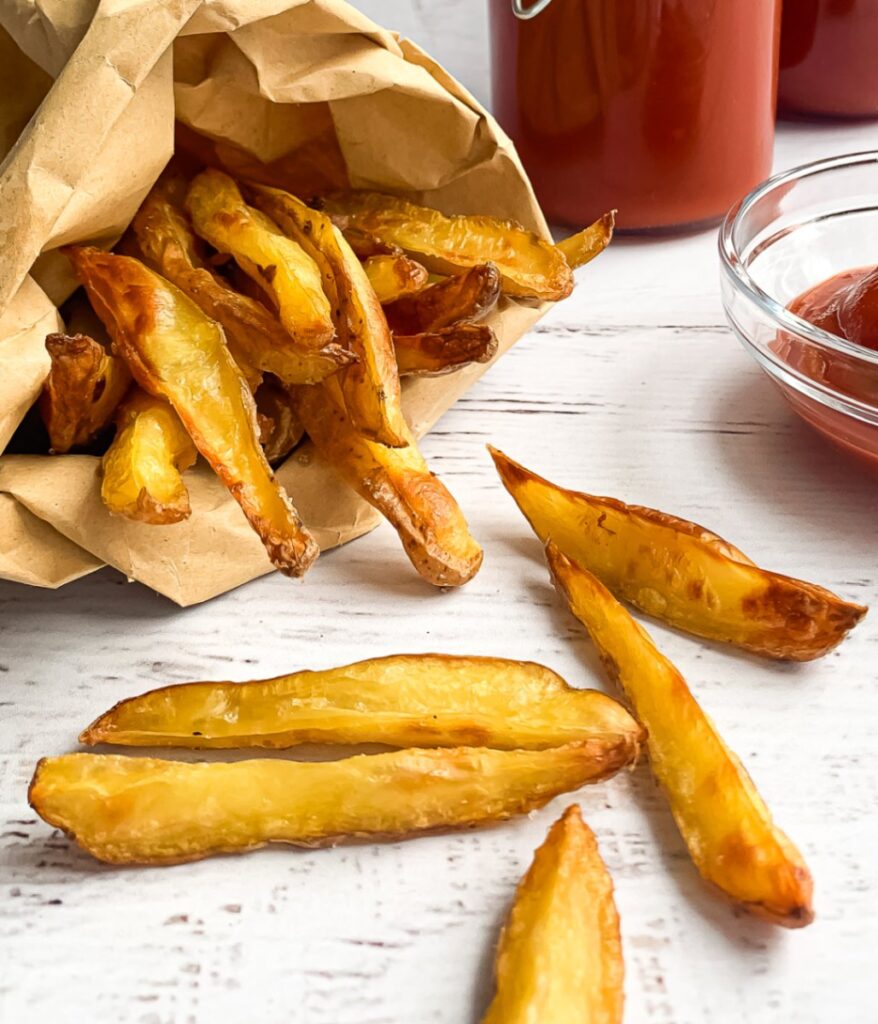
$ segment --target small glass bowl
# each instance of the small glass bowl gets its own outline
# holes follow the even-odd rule
[[[734,332],[800,416],[830,440],[878,468],[878,352],[827,333],[788,311],[787,305],[807,289],[844,270],[878,264],[878,150],[817,161],[776,175],[755,189],[727,214],[720,230],[721,286],[725,313]]]

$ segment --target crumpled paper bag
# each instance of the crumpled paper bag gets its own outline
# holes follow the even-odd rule
[[[175,138],[202,149],[237,173],[257,173],[295,189],[296,171],[321,165],[330,181],[347,178],[352,187],[399,190],[447,212],[479,212],[512,217],[549,237],[544,220],[511,143],[494,121],[458,83],[413,44],[388,32],[339,0],[8,0],[0,6],[0,247],[0,452],[39,393],[49,365],[44,335],[61,327],[57,307],[76,286],[58,247],[71,242],[115,243],[173,152]],[[0,456],[0,578],[53,588],[109,564],[183,605],[198,603],[272,570],[261,544],[224,488],[204,465],[187,474],[193,514],[186,522],[167,526],[140,525],[108,514],[99,498],[99,459],[91,456]],[[306,443],[290,457],[277,474],[324,550],[373,529],[378,517]],[[417,436],[423,435],[487,367],[473,366],[442,378],[408,380],[404,389],[405,411]],[[545,309],[506,302],[490,317],[503,353],[535,322]]]

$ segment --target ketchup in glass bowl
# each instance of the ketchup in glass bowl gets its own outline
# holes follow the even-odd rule
[[[826,159],[774,176],[747,196],[727,216],[720,231],[721,283],[726,315],[733,330],[799,415],[828,439],[878,470],[878,155],[878,151]]]

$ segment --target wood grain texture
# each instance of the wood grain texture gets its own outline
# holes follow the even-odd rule
[[[436,593],[413,573],[390,526],[324,557],[302,584],[270,576],[185,612],[107,569],[53,593],[0,583],[0,1020],[5,1024],[220,1024],[258,1020],[266,1024],[476,1024],[489,1000],[493,945],[517,883],[565,798],[533,817],[478,833],[313,852],[278,849],[161,870],[115,869],[96,864],[33,816],[25,792],[37,757],[74,749],[77,731],[118,699],[161,683],[200,678],[247,678],[398,652],[434,650],[541,660],[576,685],[605,685],[589,640],[550,589],[538,545],[496,479],[484,446],[489,441],[558,482],[675,512],[708,525],[772,569],[806,577],[868,604],[878,600],[874,556],[878,482],[835,453],[795,419],[723,325],[713,233],[660,242],[620,240],[581,275],[576,294],[557,308],[443,419],[424,444],[425,454],[457,495],[487,553],[482,573],[460,592]],[[878,933],[878,635],[870,617],[839,650],[820,662],[795,667],[768,663],[648,625],[750,770],[780,824],[798,844],[815,874],[817,922],[802,933],[788,934],[734,912],[704,889],[645,770],[581,792],[580,802],[615,881],[627,962],[627,1020],[641,1024],[871,1024]],[[873,144],[873,126],[795,127],[781,131],[778,166]],[[450,3],[447,26],[429,4],[413,4],[422,43],[442,61],[475,32],[481,4]],[[374,1],[363,5],[391,26],[406,2]]]

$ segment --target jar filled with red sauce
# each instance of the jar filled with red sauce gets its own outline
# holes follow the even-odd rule
[[[645,230],[713,224],[732,204],[771,172],[781,0],[548,0],[490,0],[494,113],[513,139],[548,219],[578,225],[592,221],[608,209],[617,208],[617,226],[623,230]]]
[[[878,117],[878,0],[783,0],[778,107],[782,113],[807,114],[835,117]]]

